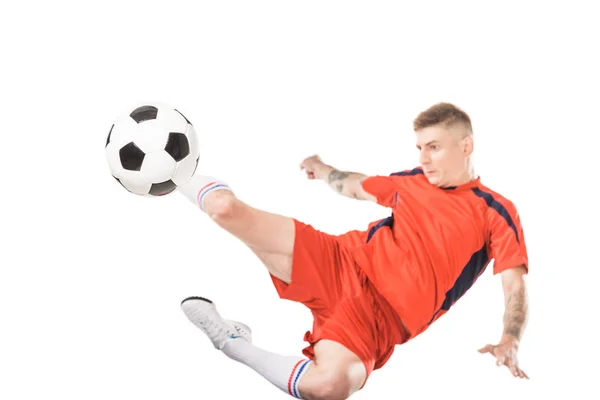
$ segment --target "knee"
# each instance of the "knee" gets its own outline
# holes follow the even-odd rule
[[[311,375],[307,371],[306,378],[300,385],[300,391],[303,398],[309,400],[344,400],[351,396],[353,389],[353,385],[350,376],[344,368],[327,369],[315,366]]]
[[[204,208],[208,216],[217,223],[226,221],[230,219],[234,218],[238,204],[237,198],[227,191],[223,190],[219,190],[212,193],[205,199]]]

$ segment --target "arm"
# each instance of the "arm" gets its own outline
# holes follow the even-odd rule
[[[506,270],[501,273],[505,301],[504,328],[501,343],[512,341],[518,346],[524,332],[528,319],[528,301],[526,284],[525,279],[526,271],[524,267],[520,267]]]
[[[368,176],[360,173],[345,171],[341,171],[333,167],[322,162],[318,156],[313,156],[304,160],[301,164],[301,169],[305,170],[309,179],[319,179],[324,181],[334,190],[338,193],[344,196],[361,200],[377,201],[376,197],[370,194],[363,189],[362,183]]]
[[[479,350],[482,353],[491,353],[496,359],[497,365],[506,365],[515,377],[528,378],[527,374],[520,368],[518,361],[518,355],[519,346],[528,318],[528,306],[527,293],[525,281],[526,270],[524,266],[507,269],[501,272],[502,281],[505,301],[505,309],[503,321],[503,332],[500,342],[496,345],[489,344]]]
[[[376,201],[375,197],[365,191],[362,186],[362,183],[368,176],[360,173],[345,171],[340,171],[333,167],[327,165],[323,165],[323,180],[334,190],[344,196],[354,198],[360,200],[365,200]]]
[[[491,202],[495,206],[488,209],[488,221],[490,228],[490,255],[494,260],[494,274],[500,274],[503,288],[505,308],[503,322],[503,332],[499,343],[493,346],[489,344],[479,351],[483,353],[491,353],[496,359],[497,364],[507,366],[515,377],[527,378],[526,374],[520,369],[517,355],[522,337],[528,318],[528,301],[525,277],[529,270],[528,257],[523,228],[518,213],[514,204],[501,196],[494,197],[490,195]]]

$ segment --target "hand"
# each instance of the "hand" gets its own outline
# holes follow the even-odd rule
[[[514,376],[517,377],[529,379],[526,373],[519,368],[517,355],[518,349],[518,345],[516,341],[512,340],[505,340],[507,341],[502,341],[497,345],[493,345],[489,344],[479,350],[480,354],[489,353],[496,357],[496,365],[501,366],[506,365]]]
[[[306,158],[300,165],[301,170],[305,170],[308,178],[311,179],[322,179],[324,176],[326,164],[322,162],[319,156],[313,154],[313,156]]]

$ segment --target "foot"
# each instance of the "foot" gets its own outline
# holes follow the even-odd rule
[[[250,328],[241,322],[224,319],[221,317],[212,301],[205,298],[195,296],[184,299],[181,304],[182,310],[189,320],[206,334],[216,348],[222,350],[225,343],[229,340],[241,338],[251,342],[251,332]]]

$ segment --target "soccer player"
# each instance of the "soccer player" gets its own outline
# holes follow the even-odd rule
[[[528,315],[527,293],[524,278],[528,271],[528,257],[519,214],[511,201],[483,185],[475,174],[471,160],[474,143],[470,116],[453,104],[439,103],[420,113],[413,122],[421,165],[413,169],[380,176],[366,176],[360,173],[340,171],[322,162],[318,156],[309,157],[300,164],[309,179],[323,180],[340,194],[361,200],[373,201],[392,210],[389,217],[371,223],[366,230],[355,230],[342,235],[330,235],[296,219],[253,208],[239,199],[224,181],[197,174],[181,191],[217,224],[245,243],[266,266],[279,297],[306,304],[314,316],[313,329],[303,336],[308,345],[299,356],[275,354],[252,345],[250,329],[242,323],[223,319],[212,300],[190,296],[181,302],[182,310],[192,323],[204,331],[216,347],[229,357],[246,365],[291,396],[304,399],[346,399],[364,386],[370,374],[388,361],[396,346],[417,336],[448,311],[474,283],[493,259],[493,274],[500,274],[505,298],[504,328],[499,344],[485,346],[480,352],[493,354],[498,365],[506,365],[515,377],[528,378],[518,364],[517,353]]]

